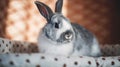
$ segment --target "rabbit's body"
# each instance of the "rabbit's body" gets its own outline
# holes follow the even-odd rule
[[[77,24],[72,24],[73,27],[76,34],[75,36],[75,40],[73,44],[74,44],[74,50],[73,55],[79,55],[92,56],[99,56],[101,54],[100,51],[99,45],[97,40],[94,35],[83,27]]]
[[[37,1],[35,2],[41,14],[46,18],[48,23],[46,24],[40,33],[38,39],[38,46],[41,53],[53,54],[62,55],[69,55],[86,56],[99,56],[101,52],[100,53],[100,49],[97,41],[94,35],[87,30],[83,27],[77,24],[75,24],[71,23],[68,19],[63,16],[61,12],[62,6],[62,4],[63,0],[58,0],[56,4],[55,12],[57,13],[53,13],[51,9],[46,5],[42,3]]]
[[[84,28],[79,25],[75,24],[72,24],[74,32],[75,32],[75,37],[71,42],[67,43],[63,44],[65,43],[58,43],[55,41],[53,41],[46,37],[45,33],[43,31],[39,34],[38,41],[39,48],[41,53],[53,54],[62,55],[70,55],[85,56],[83,55],[88,56],[99,56],[100,54],[100,49],[98,45],[98,43],[96,39],[93,35],[93,34],[88,31]]]

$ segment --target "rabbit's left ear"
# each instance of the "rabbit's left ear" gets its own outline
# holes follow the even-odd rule
[[[39,11],[42,15],[43,16],[47,19],[47,22],[49,20],[53,13],[52,11],[48,6],[41,2],[37,1],[35,1],[35,3]]]
[[[55,12],[57,12],[61,13],[63,4],[63,0],[57,0],[55,10]]]

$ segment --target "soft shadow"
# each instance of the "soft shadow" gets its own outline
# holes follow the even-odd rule
[[[0,37],[5,38],[6,36],[6,22],[8,14],[7,10],[9,6],[9,1],[11,0],[0,0]]]
[[[118,0],[113,0],[114,2],[114,13],[111,23],[111,31],[112,35],[111,33],[112,39],[113,44],[117,44],[116,43],[120,44],[120,1]]]

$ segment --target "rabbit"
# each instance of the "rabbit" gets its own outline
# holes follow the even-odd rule
[[[35,1],[35,3],[38,9],[42,16],[46,19],[47,23],[46,24],[42,29],[43,30],[39,33],[38,40],[38,46],[40,53],[59,55],[65,55],[70,56],[68,55],[75,56],[91,56],[96,57],[101,56],[101,52],[98,41],[97,40],[95,36],[90,32],[83,27],[77,24],[71,23],[71,21],[67,18],[64,16],[63,16],[62,12],[63,0],[57,0],[55,8],[55,12],[54,14],[50,7],[43,3],[38,1]]]

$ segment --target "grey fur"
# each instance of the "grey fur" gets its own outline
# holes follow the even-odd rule
[[[73,40],[73,35],[74,37],[73,32],[74,31],[68,30],[64,32],[63,32],[59,38],[59,39],[56,40],[56,42],[60,42],[62,46],[62,43],[68,43],[72,41]],[[67,34],[70,33],[72,36],[72,38],[70,39],[66,39],[65,36]]]
[[[47,20],[48,22],[50,18],[53,14],[53,12],[48,6],[41,2],[37,1],[35,1],[35,3],[38,9],[42,16],[44,16]],[[44,10],[45,11],[42,10],[43,8]],[[44,14],[44,12],[45,12],[45,13]]]
[[[57,0],[55,10],[55,12],[61,13],[62,10],[63,0]]]
[[[83,41],[87,44],[92,44],[93,40],[94,37],[92,33],[87,30],[83,27],[77,24],[74,24],[72,23],[73,28],[76,34],[76,37],[75,35],[76,40],[81,40],[78,38],[82,38]],[[78,37],[79,34],[80,37]]]
[[[98,42],[97,41],[97,40],[94,35],[83,27],[77,24],[74,24],[72,23],[60,13],[62,11],[60,11],[61,9],[57,11],[59,12],[53,13],[51,12],[52,10],[45,5],[41,5],[41,2],[39,2],[38,4],[37,2],[38,9],[41,11],[43,11],[38,8],[42,6],[47,10],[49,18],[49,19],[45,17],[46,18],[48,23],[45,26],[42,30],[42,34],[41,32],[38,38],[38,44],[41,52],[45,53],[58,54],[72,55],[76,55],[81,56],[81,55],[90,56],[100,56],[101,54],[101,53]],[[57,1],[56,5],[57,5],[56,9],[60,8],[58,6],[62,7],[62,0],[61,1]],[[44,40],[42,39],[46,39],[45,42],[43,42]],[[50,14],[48,13],[52,13],[53,14]],[[50,9],[50,12],[49,11]],[[49,16],[50,15],[52,16]],[[63,50],[65,51],[62,51]]]
[[[90,46],[93,46],[93,39],[95,38],[96,39],[94,35],[83,27],[77,24],[74,24],[72,23],[73,28],[76,35],[75,34],[74,48],[73,53],[76,49],[76,51],[80,51],[83,47],[84,46],[88,47],[90,48],[86,50],[90,51],[88,53],[89,56],[94,56],[89,54],[92,50],[91,51],[92,47]],[[101,54],[99,51],[98,54],[95,56],[100,56]],[[98,45],[97,43],[96,45]]]

